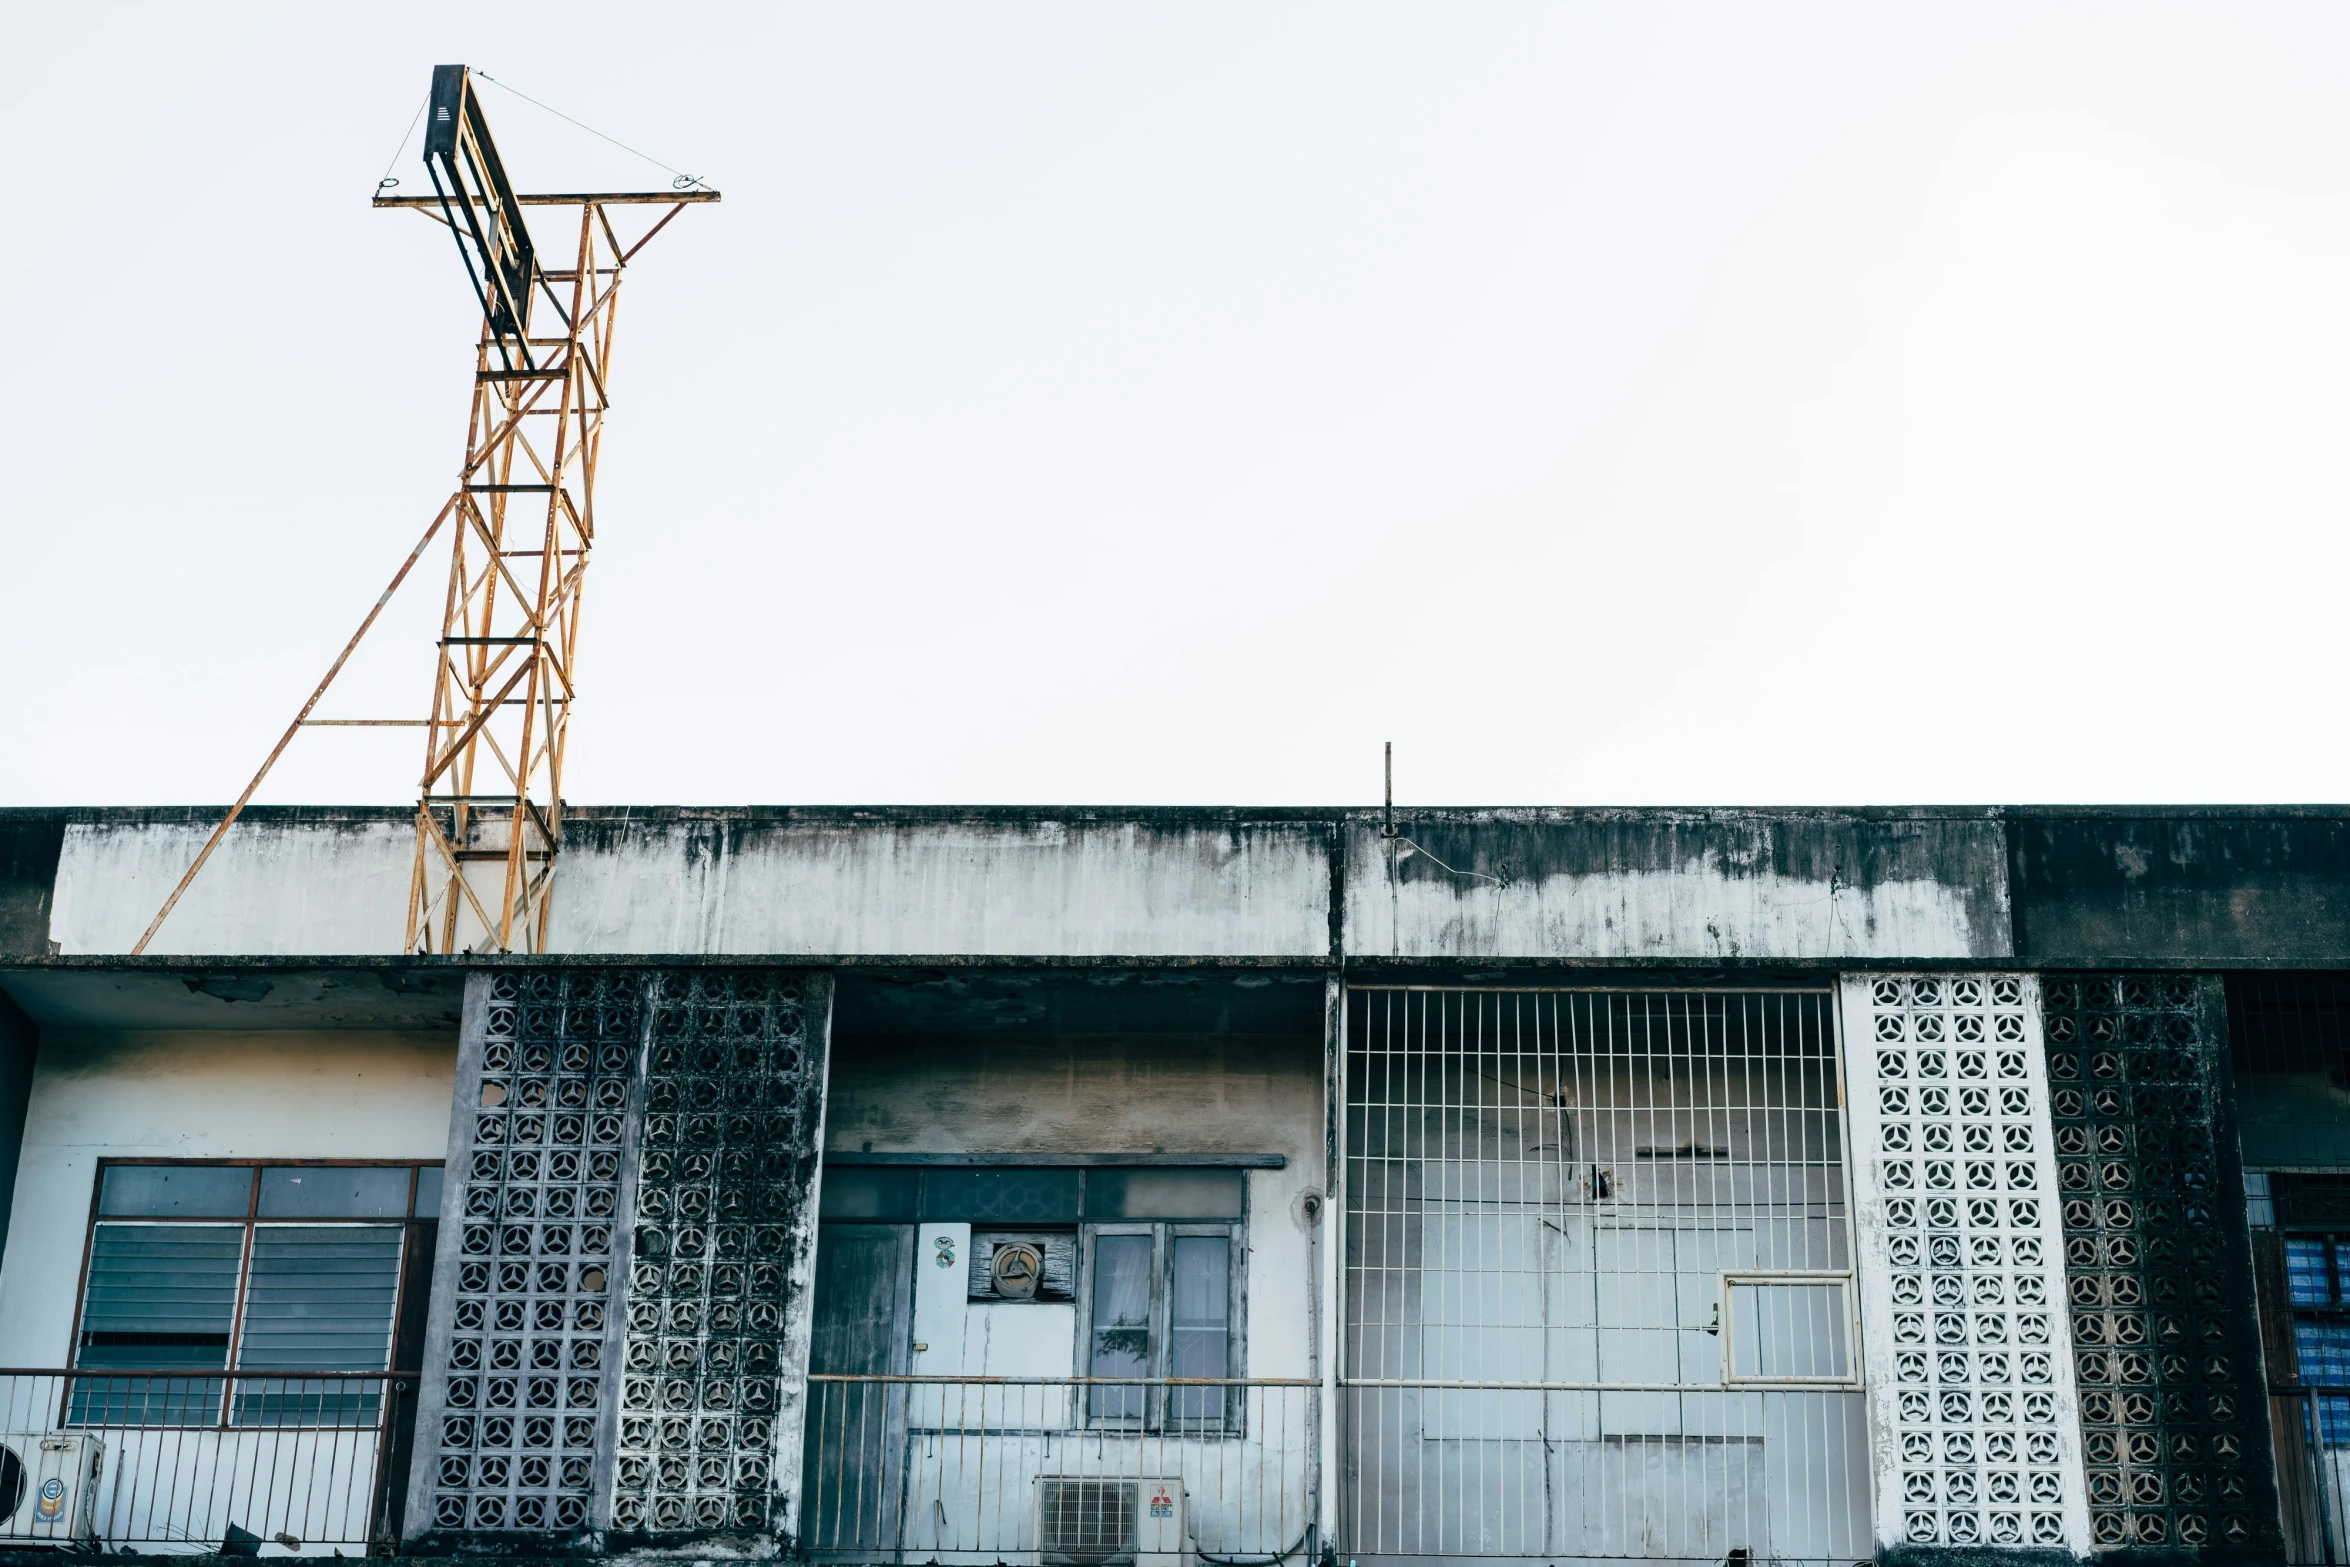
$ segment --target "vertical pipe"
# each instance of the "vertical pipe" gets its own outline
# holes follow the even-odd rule
[[[1315,1323],[1318,1387],[1311,1415],[1311,1469],[1306,1482],[1321,1540],[1333,1550],[1339,1537],[1336,1477],[1344,1473],[1339,1450],[1341,1424],[1339,1403],[1345,1275],[1344,1271],[1347,1155],[1346,1144],[1347,998],[1343,979],[1334,973],[1325,979],[1324,1165],[1325,1169]]]

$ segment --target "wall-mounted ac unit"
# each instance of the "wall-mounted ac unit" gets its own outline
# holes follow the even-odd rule
[[[101,1467],[103,1443],[95,1436],[52,1433],[0,1433],[0,1540],[80,1541],[92,1538],[95,1487]]]
[[[1182,1480],[1174,1478],[1114,1478],[1039,1476],[1035,1482],[1037,1567],[1190,1567],[1190,1549]]]

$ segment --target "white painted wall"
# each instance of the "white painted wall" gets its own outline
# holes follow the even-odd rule
[[[59,1029],[44,1032],[36,1065],[4,1261],[0,1261],[0,1364],[34,1367],[66,1364],[99,1157],[373,1158],[435,1160],[445,1156],[456,1051],[455,1035],[378,1032],[231,1031],[105,1033]]]

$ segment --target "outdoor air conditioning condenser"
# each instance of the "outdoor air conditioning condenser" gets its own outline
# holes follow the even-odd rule
[[[1037,1567],[1191,1567],[1192,1556],[1185,1512],[1186,1492],[1178,1478],[1114,1478],[1042,1476],[1035,1480]]]
[[[87,1541],[92,1537],[95,1494],[104,1444],[95,1436],[52,1433],[0,1433],[0,1541]]]

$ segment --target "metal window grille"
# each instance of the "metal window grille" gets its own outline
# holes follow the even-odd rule
[[[1354,1556],[1490,1556],[1847,1562],[1870,1554],[1868,1458],[1850,1303],[1851,1246],[1835,1012],[1826,992],[1626,992],[1355,987],[1348,992],[1344,1144],[1346,1198],[1343,1543]],[[1732,1369],[1741,1311],[1751,1358]]]
[[[2235,1099],[2244,1165],[2261,1171],[2327,1171],[2350,1167],[2350,1116],[2341,1108],[2350,1089],[2350,975],[2327,973],[2247,973],[2227,976],[2225,986]]]

